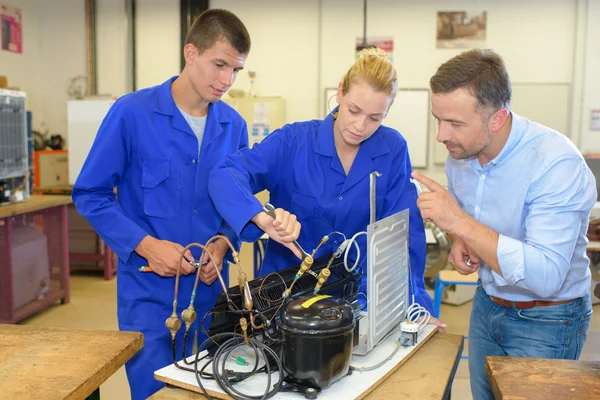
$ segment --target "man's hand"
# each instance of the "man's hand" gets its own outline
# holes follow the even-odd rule
[[[453,244],[448,259],[451,265],[453,265],[458,272],[463,275],[468,275],[477,271],[480,266],[480,258],[472,251],[468,247],[463,241],[453,236]]]
[[[293,243],[299,236],[301,225],[297,220],[296,216],[280,208],[275,209],[276,219],[272,218],[264,212],[260,212],[253,217],[252,221],[272,239],[280,243],[291,250],[299,259],[302,259],[302,254],[295,246]]]
[[[215,268],[218,268],[219,272],[222,272],[223,263],[226,255],[229,249],[229,247],[225,240],[219,239],[207,245],[207,251],[211,252],[212,260],[209,256],[206,251],[204,253],[200,262],[201,262],[200,280],[207,285],[210,285],[217,279],[218,275]],[[217,264],[214,265],[212,259]]]
[[[152,268],[152,271],[163,277],[171,277],[176,275],[178,266],[179,259],[184,247],[176,243],[164,240],[159,240],[151,236],[147,235],[138,245],[135,249],[138,254],[147,260],[148,266]],[[181,273],[185,275],[195,272],[195,268],[188,262],[194,262],[194,258],[189,250],[187,250],[181,263]]]
[[[469,217],[460,207],[452,197],[449,192],[436,182],[429,178],[414,171],[411,176],[427,187],[431,192],[423,192],[418,196],[417,204],[424,219],[433,221],[437,225],[444,231],[453,235],[462,222]]]
[[[475,272],[480,266],[480,259],[497,274],[502,275],[497,255],[499,236],[497,232],[473,218],[463,211],[447,190],[431,179],[413,171],[412,176],[427,187],[431,191],[419,194],[417,204],[424,219],[432,220],[436,224],[444,231],[450,234],[455,241],[457,237],[466,244],[467,248],[453,245],[452,254],[453,265],[462,274],[469,274]],[[469,265],[465,262],[470,259]]]

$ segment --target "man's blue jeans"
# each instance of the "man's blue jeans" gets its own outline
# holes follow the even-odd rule
[[[493,395],[484,370],[486,356],[505,356],[535,358],[568,359],[578,359],[585,343],[591,320],[592,308],[589,292],[582,298],[565,304],[536,307],[529,309],[508,308],[493,302],[479,284],[474,297],[472,311],[470,319],[468,357],[471,389],[474,400],[494,399]]]

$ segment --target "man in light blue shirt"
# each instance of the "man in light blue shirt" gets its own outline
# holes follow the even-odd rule
[[[485,356],[578,359],[584,345],[592,314],[589,290],[591,276],[586,252],[589,215],[597,197],[595,180],[579,151],[570,140],[558,132],[510,112],[511,84],[503,60],[490,50],[472,50],[463,53],[441,65],[430,81],[432,92],[432,112],[438,123],[437,140],[445,144],[449,154],[446,166],[448,191],[430,179],[415,172],[414,177],[427,186],[430,192],[419,195],[418,204],[424,218],[430,219],[454,238],[449,260],[461,274],[479,273],[480,284],[474,297],[469,330],[469,364],[472,394],[475,399],[494,399],[484,371]]]

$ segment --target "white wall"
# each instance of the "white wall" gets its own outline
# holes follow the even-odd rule
[[[42,2],[36,1],[38,12],[40,16],[40,58],[37,63],[40,71],[40,85],[34,89],[41,91],[42,101],[41,107],[42,121],[46,122],[52,133],[60,133],[64,138],[67,134],[67,126],[66,103],[68,99],[67,90],[70,79],[82,75],[87,75],[86,60],[86,39],[85,34],[74,34],[74,32],[85,32],[85,5],[83,1],[77,0],[55,0]],[[39,115],[32,114],[34,119],[39,119]]]
[[[600,109],[600,2],[595,0],[589,0],[589,4],[587,24],[586,47],[584,67],[583,90],[581,113],[581,135],[580,148],[582,152],[600,152],[600,131],[590,131],[590,112],[594,109]]]
[[[589,131],[589,112],[600,107],[600,2],[593,0],[505,0],[501,2],[489,0],[455,0],[450,4],[441,0],[418,2],[410,0],[370,0],[368,4],[368,36],[394,36],[394,60],[400,76],[401,88],[427,88],[429,78],[440,64],[461,50],[435,49],[435,16],[437,11],[485,9],[488,13],[487,46],[495,49],[504,57],[514,84],[573,84],[572,138],[584,151],[600,151],[600,133]],[[211,8],[227,8],[241,17],[252,36],[252,49],[245,69],[257,71],[255,90],[260,95],[278,95],[286,98],[288,122],[322,117],[324,87],[334,87],[354,59],[354,39],[363,34],[362,0],[265,0],[248,2],[243,0],[211,0]],[[4,0],[23,10],[23,55],[0,51],[0,74],[8,75],[9,83],[28,91],[30,108],[34,111],[34,129],[40,129],[43,122],[53,132],[65,133],[66,86],[68,79],[86,72],[84,0],[59,0],[41,2],[33,0]],[[144,0],[137,2],[136,38],[137,88],[159,84],[180,70],[179,0]],[[129,67],[125,0],[99,0],[97,12],[98,92],[118,96],[130,90],[126,71]],[[434,145],[434,126],[430,123],[429,167],[424,171],[443,181],[443,169],[433,163],[444,159],[444,149]],[[248,91],[249,87],[248,75],[243,71],[234,87]],[[539,98],[539,108],[544,109],[544,98]]]
[[[107,94],[118,97],[132,90],[131,61],[133,57],[128,51],[128,31],[131,26],[127,18],[125,0],[97,0],[96,5],[96,33],[97,41],[96,45],[97,89],[97,94]]]
[[[161,84],[170,77],[180,73],[180,56],[182,52],[180,41],[180,17],[179,0],[144,0],[136,2],[136,43],[135,47],[136,67],[136,85],[138,89]]]
[[[436,12],[454,10],[486,10],[488,14],[487,47],[493,48],[504,57],[513,82],[524,84],[571,84],[573,79],[573,67],[576,13],[577,0],[505,0],[501,2],[489,0],[455,0],[450,7],[447,1],[372,0],[368,1],[367,36],[392,36],[394,40],[394,62],[399,74],[400,86],[404,88],[428,88],[428,81],[440,64],[463,50],[435,49]],[[247,26],[252,38],[252,48],[246,68],[257,70],[255,87],[259,95],[281,95],[287,100],[287,121],[322,118],[324,88],[336,86],[342,76],[354,60],[355,39],[363,35],[363,0],[329,0],[285,1],[267,0],[251,2],[240,0],[211,0],[211,7],[229,9],[238,15]],[[445,160],[446,150],[435,142],[435,124],[430,120],[428,167],[426,173],[445,183],[443,165],[434,165],[434,160],[441,164]],[[243,73],[234,87],[248,91],[249,87],[248,77]],[[543,109],[542,98],[539,107]]]
[[[34,129],[48,128],[51,133],[66,135],[66,114],[67,86],[70,78],[86,74],[85,53],[85,35],[84,2],[80,0],[57,0],[40,2],[35,0],[6,0],[3,4],[11,5],[21,9],[23,18],[23,54],[16,54],[0,50],[0,74],[8,76],[9,86],[16,86],[28,93],[28,106],[32,113]]]
[[[471,9],[487,10],[488,22],[486,47],[492,48],[502,55],[508,67],[514,82],[569,82],[571,78],[575,2],[562,0],[505,0],[501,2],[489,0],[454,0],[449,7],[447,1],[373,0],[368,2],[367,36],[394,36],[394,61],[399,73],[401,87],[427,87],[429,79],[439,65],[463,50],[436,49],[436,11],[443,11]],[[337,80],[341,67],[352,62],[355,36],[362,36],[362,0],[327,0],[323,3],[323,84],[331,84]]]
[[[256,71],[255,92],[260,96],[282,96],[286,101],[286,120],[291,121],[299,121],[320,117],[319,101],[322,93],[318,87],[319,69],[318,65],[319,27],[319,2],[315,0],[271,0],[251,1],[229,0],[211,0],[210,4],[211,8],[225,8],[235,13],[245,24],[251,37],[252,44],[250,53],[243,72],[239,75],[234,86],[247,92],[250,88],[250,81],[247,74],[249,70]]]

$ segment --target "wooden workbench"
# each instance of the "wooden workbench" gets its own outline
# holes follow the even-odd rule
[[[463,336],[442,333],[438,332],[429,340],[395,372],[364,398],[369,400],[392,399],[398,399],[403,398],[425,400],[444,399],[448,398],[456,370],[463,348]],[[203,395],[183,389],[169,388],[163,388],[148,399],[155,400],[191,400],[206,399]],[[352,376],[345,378],[351,380]]]
[[[549,399],[600,399],[600,362],[591,362],[567,360],[500,357],[486,357],[485,370],[496,400],[526,400]]]
[[[0,206],[0,282],[2,286],[0,293],[0,323],[15,323],[57,302],[68,303],[70,299],[69,278],[69,256],[67,207],[71,202],[71,196],[41,196],[35,195],[22,202]],[[25,304],[17,303],[16,297],[24,290],[23,285],[29,282],[22,276],[26,276],[31,281],[39,272],[34,269],[24,274],[24,268],[31,268],[31,265],[22,265],[23,254],[29,252],[27,241],[20,244],[24,250],[19,250],[21,255],[13,259],[13,233],[28,227],[35,227],[44,237],[48,265],[47,280],[39,280],[34,283],[35,287],[40,287],[39,296],[30,296]],[[41,247],[38,245],[32,249],[41,253]]]
[[[92,393],[138,351],[143,347],[143,337],[141,333],[135,332],[104,331],[96,330],[76,330],[57,328],[13,325],[0,325],[0,400],[31,399],[84,399]]]
[[[54,195],[32,195],[28,200],[8,205],[0,206],[0,219],[38,211],[49,208],[61,206],[70,204],[72,201],[70,196]]]

